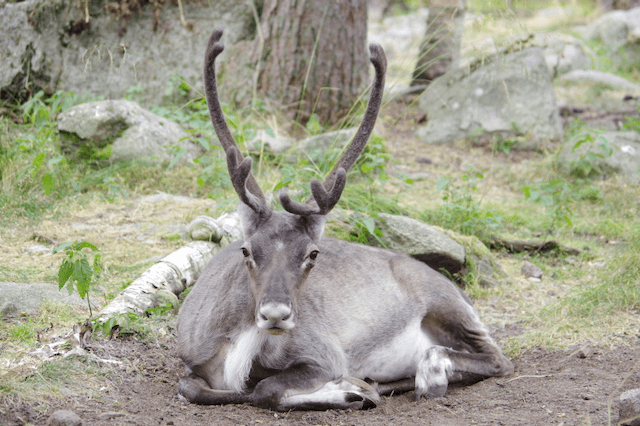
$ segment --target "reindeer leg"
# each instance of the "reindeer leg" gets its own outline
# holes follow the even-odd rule
[[[280,407],[285,411],[295,408],[307,410],[348,409],[367,409],[376,407],[380,399],[379,395],[375,388],[362,380],[352,377],[346,377],[331,381],[326,383],[319,388],[310,392],[303,391],[297,394],[298,390],[290,390],[280,401]]]
[[[320,368],[305,364],[299,364],[263,380],[255,387],[252,398],[255,405],[280,411],[287,411],[292,409],[315,410],[340,409],[358,409],[375,407],[379,401],[379,396],[375,388],[363,381],[352,377],[348,377],[331,380],[326,379]]]
[[[429,306],[428,312],[422,322],[422,328],[436,345],[427,349],[418,365],[415,381],[416,399],[422,395],[438,397],[445,395],[449,381],[457,381],[472,375],[487,377],[508,375],[513,372],[513,365],[503,354],[491,337],[470,301],[458,288],[452,284],[441,289],[441,293],[447,297],[447,304],[439,300]]]
[[[427,350],[418,367],[415,380],[416,401],[423,395],[430,397],[441,397],[445,395],[449,381],[453,381],[467,374],[475,374],[486,377],[507,375],[513,371],[512,363],[501,355],[497,356],[492,354],[480,353],[464,353],[440,346],[433,346]]]
[[[202,378],[194,374],[190,374],[189,376],[180,380],[178,386],[179,394],[192,403],[204,405],[240,404],[252,401],[250,393],[242,393],[226,390],[218,390],[210,388],[207,382]]]

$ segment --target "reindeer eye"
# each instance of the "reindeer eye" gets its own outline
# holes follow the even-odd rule
[[[250,254],[248,250],[246,249],[248,248],[242,247],[242,251],[243,255],[245,258],[250,256]]]
[[[318,256],[319,252],[318,250],[314,250],[309,254],[309,258],[312,260],[316,260],[317,256]]]

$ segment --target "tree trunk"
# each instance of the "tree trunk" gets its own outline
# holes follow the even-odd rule
[[[358,99],[368,80],[369,71],[366,44],[366,27],[367,12],[365,0],[330,0],[326,1],[300,0],[265,0],[259,32],[255,42],[260,43],[257,82],[257,90],[283,108],[287,115],[304,125],[313,113],[317,114],[321,123],[335,123],[344,116]]]
[[[430,3],[426,34],[422,41],[417,65],[414,71],[411,86],[426,85],[439,76],[443,74],[455,64],[459,58],[466,0],[432,0]]]

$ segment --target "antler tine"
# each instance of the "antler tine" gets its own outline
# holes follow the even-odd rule
[[[257,213],[264,213],[270,211],[263,193],[251,172],[252,159],[243,157],[228,127],[222,111],[218,96],[215,68],[215,61],[217,57],[224,49],[224,45],[220,41],[223,33],[222,29],[215,29],[211,34],[205,54],[204,81],[206,97],[212,123],[218,137],[227,155],[227,163],[231,180],[240,199]]]
[[[382,47],[376,43],[369,44],[370,58],[375,70],[375,76],[366,110],[362,121],[357,132],[348,148],[343,154],[323,183],[325,187],[331,187],[337,176],[339,169],[343,169],[348,172],[363,151],[373,130],[382,101],[387,63],[385,53]]]
[[[375,77],[365,114],[356,134],[351,143],[322,184],[314,179],[311,183],[312,195],[305,204],[295,202],[285,193],[281,193],[279,197],[284,209],[291,213],[300,215],[321,214],[327,214],[338,203],[346,182],[346,174],[356,161],[363,151],[372,132],[381,106],[386,74],[386,56],[381,46],[376,43],[369,44],[370,58],[375,70]]]
[[[279,194],[279,199],[285,210],[291,213],[304,216],[315,214],[325,215],[329,213],[337,203],[344,188],[346,183],[346,171],[341,167],[336,173],[336,177],[332,187],[328,192],[324,187],[324,185],[314,178],[310,183],[312,194],[311,200],[315,201],[315,205],[312,203],[299,203],[292,200],[287,193],[284,192]]]

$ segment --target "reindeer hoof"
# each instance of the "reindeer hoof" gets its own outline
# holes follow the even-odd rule
[[[286,411],[293,408],[312,410],[343,409],[367,409],[376,407],[380,399],[378,394],[374,387],[363,381],[352,377],[348,377],[325,383],[322,387],[311,392],[295,392],[289,391],[280,399],[278,409],[282,411]]]

